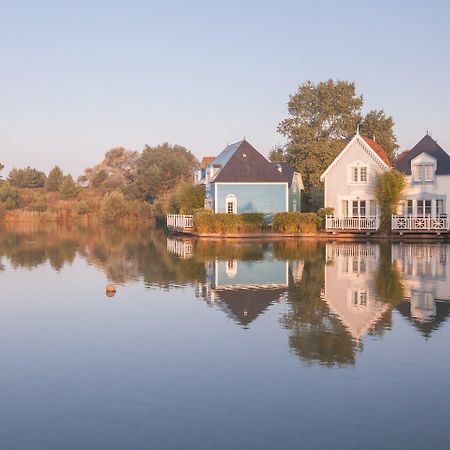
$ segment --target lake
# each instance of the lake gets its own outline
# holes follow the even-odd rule
[[[450,246],[443,243],[320,242],[312,240],[260,241],[232,241],[183,239],[167,236],[162,230],[13,225],[0,229],[0,273],[1,301],[0,324],[1,448],[8,449],[315,449],[449,448],[450,390]],[[105,295],[105,285],[113,282],[118,290],[114,296]]]

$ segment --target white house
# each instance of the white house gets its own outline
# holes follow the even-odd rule
[[[449,227],[447,213],[450,209],[450,156],[427,134],[410,150],[401,154],[395,163],[395,168],[407,176],[407,186],[404,193],[402,204],[398,212],[398,216],[394,216],[392,222],[392,230],[401,232],[410,231],[448,231]]]
[[[376,179],[379,174],[388,171],[391,167],[389,158],[377,143],[357,133],[320,177],[324,184],[324,207],[332,208],[334,212],[332,216],[327,216],[326,227],[327,231],[341,230],[356,231],[376,231],[379,227],[379,209],[375,193]]]

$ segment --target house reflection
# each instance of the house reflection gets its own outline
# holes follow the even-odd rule
[[[450,254],[450,246],[440,244],[419,244],[403,243],[392,246],[392,259],[401,273],[405,291],[405,301],[398,305],[397,309],[405,318],[409,319],[426,338],[444,322],[445,322],[450,314],[450,277],[448,265]]]
[[[198,294],[203,300],[220,308],[231,318],[242,326],[246,327],[274,303],[280,301],[285,297],[289,282],[289,262],[275,259],[269,254],[265,254],[265,260],[222,260],[218,259],[207,261],[205,265],[207,277],[206,282],[198,284]],[[301,277],[301,264],[293,264],[292,277]]]
[[[329,308],[339,319],[354,339],[359,340],[365,335],[374,330],[383,317],[390,311],[390,306],[378,298],[375,278],[380,260],[380,246],[372,243],[351,243],[347,244],[327,243],[326,248],[325,283],[323,297]]]

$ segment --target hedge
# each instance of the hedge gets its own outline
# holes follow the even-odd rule
[[[274,232],[285,233],[315,233],[318,231],[319,219],[317,214],[313,213],[284,212],[282,213],[278,213],[273,216],[272,229]]]
[[[202,211],[194,214],[194,230],[201,233],[217,233],[221,234],[242,233],[254,233],[261,232],[265,227],[264,214],[254,213],[239,214],[213,213],[210,211]]]

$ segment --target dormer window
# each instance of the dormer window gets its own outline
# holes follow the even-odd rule
[[[422,182],[434,182],[435,165],[429,163],[423,164],[414,164],[412,168],[413,180],[415,182],[421,183]]]

